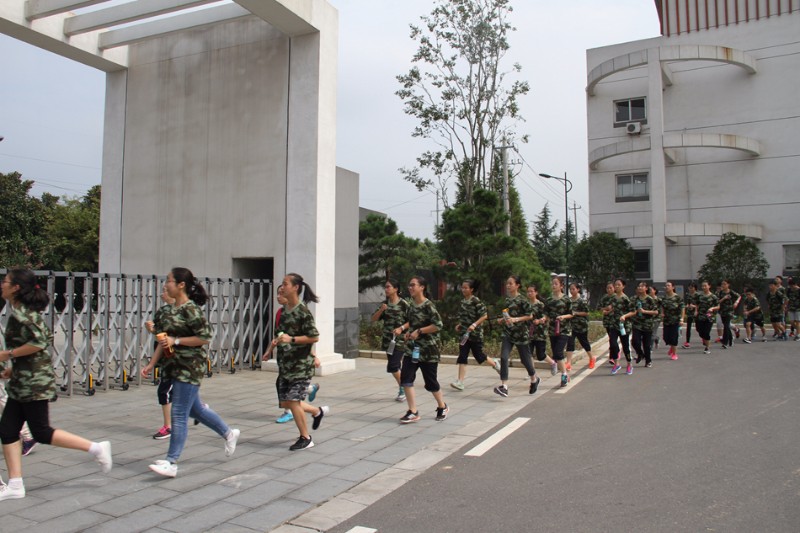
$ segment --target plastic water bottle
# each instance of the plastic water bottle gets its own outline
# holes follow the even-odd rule
[[[390,356],[392,355],[395,349],[396,345],[396,337],[394,334],[386,350],[386,354]]]
[[[460,341],[460,345],[463,346],[468,342],[470,334],[469,330],[468,330],[461,336]]]
[[[641,316],[642,314],[642,308],[643,308],[641,300],[637,302],[636,310],[637,308],[637,314]]]
[[[622,336],[626,335],[626,329],[625,331],[624,321],[621,320],[619,324],[619,332]]]
[[[511,319],[511,316],[507,307],[505,310],[504,308],[502,312],[504,319],[509,320]]]
[[[420,348],[418,344],[414,343],[413,345],[411,357],[412,361],[416,362],[419,361],[420,357]]]

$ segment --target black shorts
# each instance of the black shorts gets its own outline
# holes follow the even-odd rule
[[[459,355],[457,360],[457,364],[468,364],[468,359],[470,351],[478,364],[482,364],[487,360],[487,356],[483,350],[483,345],[482,341],[475,341],[469,340],[464,344],[459,347]]]
[[[438,392],[440,388],[437,375],[438,367],[438,363],[428,363],[420,361],[413,361],[410,356],[405,356],[403,359],[401,373],[401,386],[408,387],[413,387],[417,369],[421,371],[425,385],[425,390],[432,392]]]
[[[392,373],[400,371],[402,359],[405,351],[404,346],[402,347],[396,346],[392,354],[387,356],[387,365],[386,369],[387,373]]]
[[[158,403],[162,405],[172,404],[172,380],[161,377],[159,382],[157,390]]]
[[[753,318],[749,317],[749,316],[744,319],[744,323],[745,325],[750,324],[754,324],[759,327],[762,328],[764,327],[763,314],[761,317]]]
[[[663,325],[662,329],[664,342],[669,346],[677,346],[679,341],[679,324],[673,324],[669,325]]]
[[[553,360],[560,361],[565,359],[564,350],[566,346],[568,341],[568,337],[564,335],[560,335],[556,336],[550,336],[551,347],[552,355]]]
[[[710,340],[710,334],[712,327],[713,323],[708,320],[698,320],[696,323],[696,329],[699,335],[702,339],[707,341]]]
[[[547,358],[546,349],[546,340],[532,340],[529,344],[531,353],[535,354],[537,361],[543,361]]]
[[[568,338],[567,342],[566,351],[569,352],[574,352],[576,344],[575,341],[577,339],[582,347],[587,353],[591,353],[591,345],[588,339],[588,332],[584,332],[580,333],[574,333]]]

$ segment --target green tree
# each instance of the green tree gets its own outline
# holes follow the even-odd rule
[[[84,272],[98,272],[99,261],[100,186],[96,185],[89,190],[82,199],[64,198],[62,202],[54,206],[47,227],[44,244],[44,269]]]
[[[488,290],[501,287],[502,281],[512,274],[519,274],[525,282],[535,282],[542,288],[548,278],[539,264],[534,251],[524,235],[520,238],[514,235],[506,236],[504,230],[507,217],[503,212],[499,196],[495,192],[480,188],[475,190],[472,204],[461,203],[445,211],[442,218],[442,223],[437,230],[440,252],[444,258],[457,264],[458,268],[443,272],[447,280],[456,283],[464,278],[477,279]]]
[[[699,279],[708,280],[712,285],[726,278],[735,290],[740,291],[745,286],[750,285],[757,289],[762,288],[766,277],[769,264],[764,255],[758,248],[753,241],[746,237],[730,232],[722,235],[711,252],[707,254],[705,263],[698,272]]]
[[[516,63],[506,72],[501,65],[509,46],[508,34],[515,30],[508,21],[512,8],[509,0],[436,0],[430,15],[421,17],[422,25],[411,25],[411,38],[419,44],[412,60],[414,64],[407,74],[396,76],[402,87],[396,93],[404,102],[404,112],[420,121],[411,135],[433,141],[436,147],[417,156],[415,167],[399,169],[405,179],[420,189],[436,189],[448,207],[448,183],[456,180],[456,189],[463,192],[465,203],[472,204],[474,191],[478,188],[489,188],[491,171],[495,164],[495,146],[512,143],[516,137],[514,125],[523,119],[519,114],[518,97],[529,93],[528,83],[523,81],[509,81],[506,76],[520,72],[521,67]]]
[[[28,195],[35,182],[29,180],[23,180],[21,174],[13,172],[8,174],[0,174],[0,266],[7,268],[15,266],[21,266],[37,269],[42,267],[43,246],[45,231],[49,213],[58,200],[52,195],[44,194],[40,200]]]
[[[366,220],[360,223],[359,232],[359,292],[380,286],[390,277],[405,280],[422,266],[428,267],[431,254],[432,243],[428,241],[423,242],[406,236],[398,230],[396,222],[390,218],[377,215],[369,215]]]
[[[634,257],[633,250],[628,242],[609,232],[597,232],[592,235],[581,240],[570,252],[570,269],[571,273],[581,279],[590,292],[592,301],[596,302],[604,293],[605,283],[617,277],[631,279],[634,274]]]
[[[551,222],[551,212],[549,208],[549,204],[545,204],[542,210],[533,224],[531,242],[541,265],[548,272],[559,272],[563,271],[565,265],[564,244],[558,229],[558,222]]]

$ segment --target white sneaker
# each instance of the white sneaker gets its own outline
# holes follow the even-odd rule
[[[110,472],[113,466],[113,462],[111,450],[111,445],[109,441],[104,441],[99,443],[98,443],[101,449],[99,454],[96,457],[96,461],[100,464],[102,472],[106,474]]]
[[[19,488],[13,488],[0,481],[0,501],[8,499],[19,499],[25,497],[26,493],[24,486]]]
[[[153,464],[149,465],[149,469],[154,472],[158,474],[163,476],[172,478],[176,477],[178,468],[177,465],[166,460],[158,460]]]
[[[232,429],[230,435],[225,440],[225,451],[226,457],[230,457],[234,454],[240,433],[240,429]]]

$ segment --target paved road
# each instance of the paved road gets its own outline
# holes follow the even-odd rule
[[[632,376],[610,375],[606,364],[563,395],[551,389],[498,424],[497,429],[521,417],[531,419],[480,458],[463,455],[489,435],[468,442],[433,467],[330,531],[343,533],[359,525],[386,533],[414,532],[555,531],[581,532],[614,531],[792,531],[800,531],[800,342],[771,342],[737,346],[728,352],[715,348],[711,356],[702,355],[697,348],[681,351],[679,361],[668,361],[664,350],[657,351],[652,369],[637,368]]]

